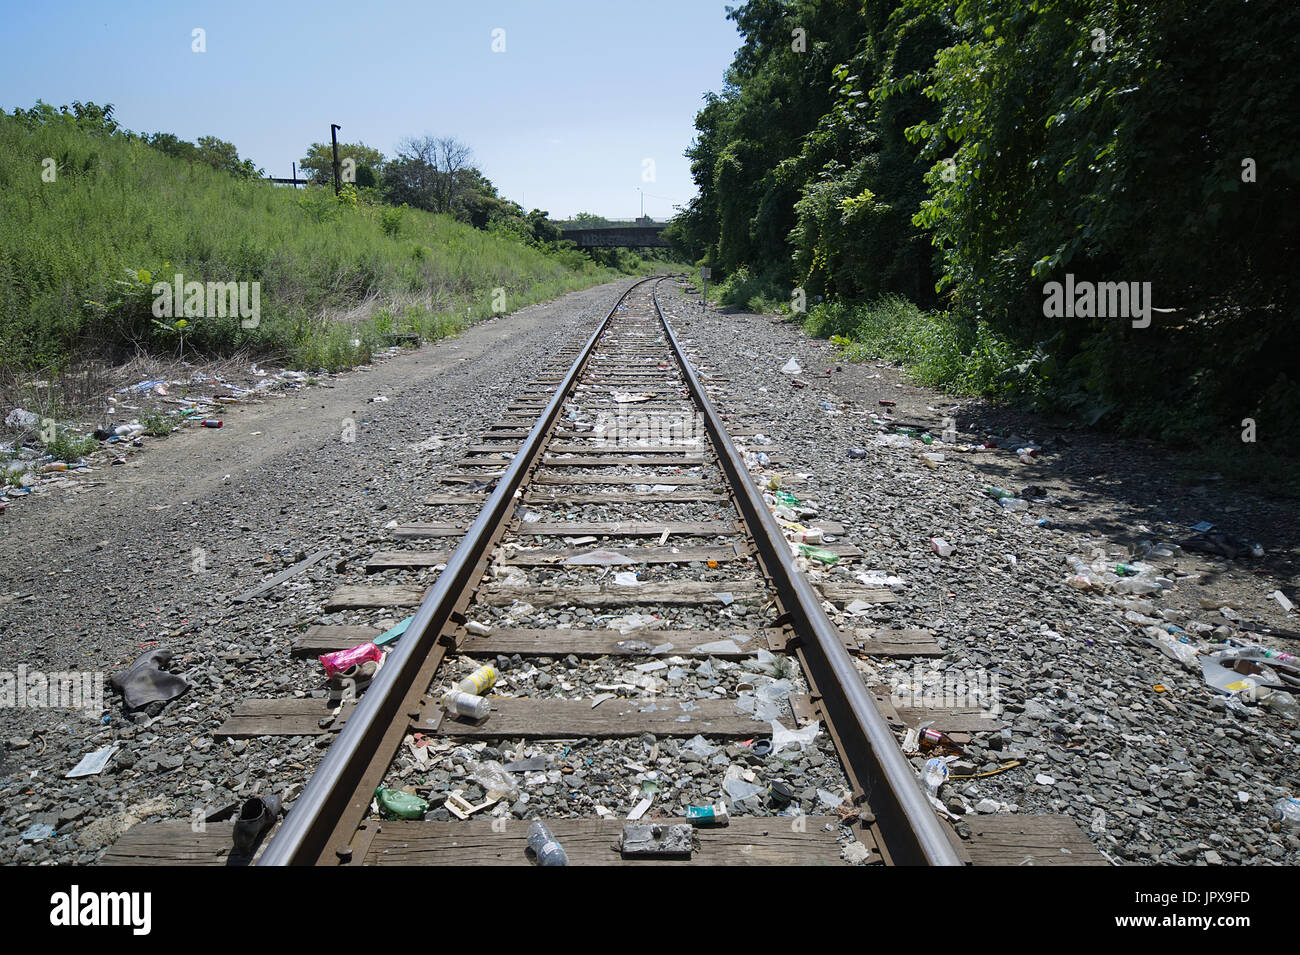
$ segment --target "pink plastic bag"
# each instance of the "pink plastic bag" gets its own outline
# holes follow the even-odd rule
[[[327,677],[332,677],[336,674],[367,661],[378,661],[382,659],[382,651],[372,642],[367,642],[349,649],[322,655],[318,657],[325,669]]]

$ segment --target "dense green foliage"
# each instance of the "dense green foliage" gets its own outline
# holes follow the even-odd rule
[[[79,108],[65,113],[47,108],[0,116],[0,346],[0,362],[32,368],[57,368],[86,355],[113,356],[141,347],[158,352],[211,354],[241,348],[285,358],[301,367],[334,369],[362,360],[391,333],[413,331],[432,339],[503,306],[509,311],[612,275],[579,252],[542,242],[503,230],[481,231],[445,215],[381,205],[364,190],[347,189],[336,199],[330,186],[296,190],[246,178],[228,166],[176,155],[176,143],[124,133],[111,118],[111,108]],[[260,283],[260,315],[257,327],[244,327],[241,316],[157,316],[155,282],[171,283],[178,272],[188,281]]]
[[[1237,435],[1243,417],[1258,419],[1260,441],[1300,437],[1298,281],[1300,162],[1291,145],[1300,115],[1300,73],[1291,62],[1300,8],[1287,0],[1235,3],[1216,0],[876,0],[754,0],[730,12],[744,38],[720,95],[710,97],[696,119],[698,136],[689,153],[699,194],[670,232],[681,253],[717,268],[726,301],[770,303],[806,296],[811,327],[867,342],[858,349],[907,360],[935,385],[1016,398],[1129,430],[1200,442]],[[1047,317],[1046,292],[1069,275],[1075,283],[1150,283],[1150,324],[1135,316]]]

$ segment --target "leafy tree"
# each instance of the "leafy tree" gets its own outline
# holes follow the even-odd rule
[[[361,143],[340,143],[338,148],[341,167],[345,159],[351,158],[355,164],[356,186],[361,187],[375,187],[382,176],[386,163],[384,155],[378,150]],[[298,173],[318,185],[333,185],[333,144],[316,142],[309,146],[304,157],[298,161]]]
[[[471,166],[472,153],[468,146],[451,137],[426,137],[408,138],[401,143],[397,156],[385,169],[383,189],[386,200],[397,204],[404,203],[433,212],[451,214],[463,191],[473,190],[482,178]]]
[[[113,117],[114,104],[101,106],[91,102],[83,103],[79,101],[56,108],[38,99],[36,105],[29,109],[15,108],[12,115],[28,128],[65,122],[74,125],[83,131],[95,134],[110,135],[117,133],[129,135]]]

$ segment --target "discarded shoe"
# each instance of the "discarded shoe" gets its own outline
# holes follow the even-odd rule
[[[337,706],[344,702],[357,699],[368,686],[377,671],[377,664],[373,661],[366,661],[361,664],[350,667],[346,670],[336,674],[327,681],[329,706]]]
[[[251,856],[263,834],[273,825],[281,809],[279,797],[272,795],[251,798],[246,801],[234,826],[233,841],[236,853],[242,856]]]

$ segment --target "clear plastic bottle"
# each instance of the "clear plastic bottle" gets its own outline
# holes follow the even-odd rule
[[[486,719],[490,713],[490,703],[482,697],[459,690],[453,690],[444,695],[442,701],[443,708],[453,714],[476,720]]]
[[[1267,707],[1274,712],[1292,721],[1300,719],[1300,705],[1294,696],[1285,691],[1275,690],[1259,694],[1259,700],[1260,704]]]
[[[1285,797],[1277,801],[1274,805],[1274,818],[1279,821],[1292,826],[1300,826],[1300,799],[1292,797]]]
[[[567,854],[546,825],[539,821],[535,821],[530,824],[528,832],[528,846],[533,851],[539,866],[568,866]]]

